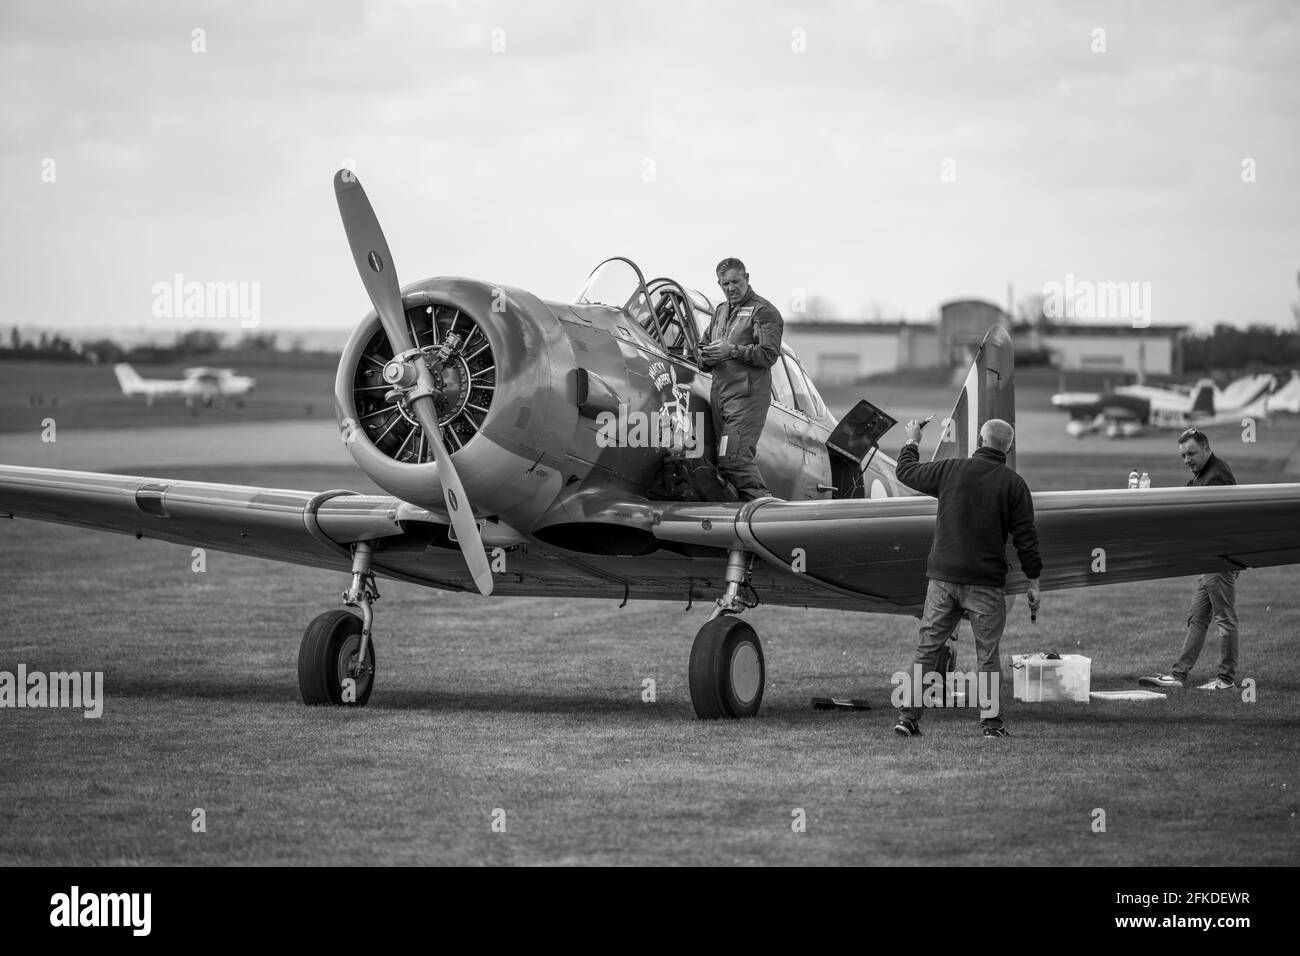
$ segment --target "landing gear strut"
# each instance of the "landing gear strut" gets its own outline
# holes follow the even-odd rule
[[[748,623],[729,616],[753,606],[740,599],[740,587],[747,582],[754,555],[740,549],[729,552],[725,577],[727,587],[710,619],[697,633],[690,656],[689,681],[692,703],[697,716],[706,719],[750,717],[757,713],[761,703],[765,680],[765,666],[761,645],[755,631]]]
[[[371,569],[372,546],[365,541],[353,546],[352,585],[342,594],[346,606],[361,608],[362,618],[343,610],[331,610],[320,615],[309,624],[301,640],[298,664],[300,694],[307,705],[364,706],[373,688],[375,669],[375,653],[371,633],[373,620],[372,603],[380,598]]]

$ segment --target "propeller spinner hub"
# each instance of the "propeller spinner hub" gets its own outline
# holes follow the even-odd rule
[[[408,388],[416,384],[418,376],[413,364],[399,357],[387,362],[383,369],[383,378],[386,383],[397,388]]]

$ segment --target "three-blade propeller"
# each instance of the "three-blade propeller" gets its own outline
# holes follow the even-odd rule
[[[447,508],[455,534],[476,585],[482,594],[491,595],[493,587],[492,575],[468,498],[443,441],[433,396],[437,391],[431,372],[419,353],[406,325],[399,284],[389,248],[377,218],[363,188],[353,172],[342,168],[334,177],[336,196],[348,241],[359,273],[392,347],[395,360],[407,365],[406,403],[420,423],[434,454]]]

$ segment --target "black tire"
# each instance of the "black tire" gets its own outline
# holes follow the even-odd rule
[[[707,719],[752,717],[757,713],[761,704],[765,682],[765,667],[761,645],[755,632],[747,623],[735,617],[724,616],[708,622],[698,632],[691,651],[689,667],[689,681],[692,703],[697,717]]]
[[[374,686],[375,666],[374,641],[367,646],[367,660],[370,670],[369,674],[356,679],[355,701],[344,701],[343,696],[343,682],[348,676],[348,664],[356,658],[362,630],[362,619],[344,610],[333,610],[321,614],[308,625],[301,641],[298,662],[299,689],[303,702],[308,705],[365,706]]]

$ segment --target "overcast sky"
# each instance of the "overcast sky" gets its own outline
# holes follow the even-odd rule
[[[261,324],[274,329],[351,325],[370,307],[347,250],[330,181],[335,168],[351,159],[383,223],[403,283],[432,275],[467,275],[526,288],[545,298],[569,299],[599,259],[620,253],[719,297],[711,267],[724,255],[744,258],[756,290],[786,311],[796,288],[827,298],[838,316],[928,317],[944,299],[979,295],[1003,304],[1012,281],[1018,298],[1064,280],[1150,283],[1153,323],[1291,323],[1300,266],[1300,4],[1292,2],[951,3],[561,2],[80,2],[5,0],[0,7],[0,274],[10,321],[50,326],[182,324],[150,316],[157,281],[260,282]]]

